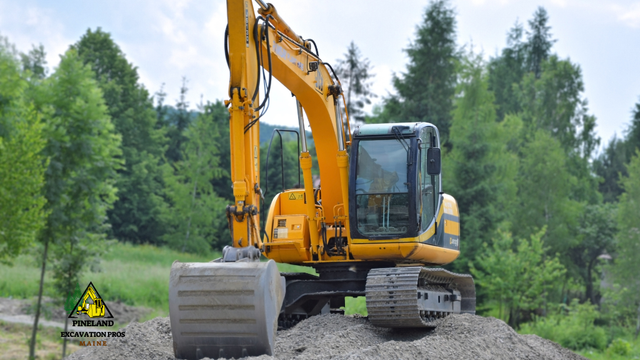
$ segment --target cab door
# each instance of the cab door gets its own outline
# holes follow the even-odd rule
[[[427,160],[428,149],[432,147],[439,147],[438,135],[433,127],[426,127],[421,130],[419,138],[420,142],[419,164],[417,184],[417,203],[418,207],[417,212],[420,225],[420,233],[426,231],[431,226],[435,219],[436,212],[439,207],[440,195],[440,174],[436,175],[429,175],[427,171],[428,159]]]

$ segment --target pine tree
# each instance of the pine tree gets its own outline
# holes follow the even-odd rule
[[[358,48],[352,40],[343,59],[338,60],[338,65],[336,71],[340,79],[345,94],[347,110],[351,121],[363,122],[365,119],[363,108],[371,103],[371,98],[376,97],[371,91],[371,79],[373,76],[371,65],[367,58],[363,58]]]
[[[629,162],[632,153],[629,152],[629,146],[627,146],[627,142],[614,136],[600,154],[594,159],[593,164],[594,172],[603,179],[599,184],[599,191],[602,195],[605,202],[616,202],[619,197],[623,192],[619,182],[620,176],[626,176],[628,175],[626,166]]]
[[[528,21],[529,28],[526,32],[527,38],[523,41],[524,30],[521,24],[517,22],[507,35],[507,45],[502,51],[500,56],[491,59],[489,66],[489,88],[495,93],[498,117],[499,121],[503,119],[505,115],[519,113],[522,109],[522,105],[518,100],[513,87],[521,82],[526,73],[532,73],[534,79],[538,79],[542,74],[542,64],[551,54],[551,49],[556,40],[553,40],[548,24],[549,18],[545,8],[539,7],[534,14],[532,19]]]
[[[188,108],[189,108],[189,103],[186,99],[186,95],[188,91],[187,84],[187,79],[183,77],[183,81],[180,90],[180,96],[174,110],[165,115],[167,117],[166,132],[168,139],[168,147],[165,154],[167,161],[174,163],[181,160],[182,148],[187,140],[185,133],[185,131],[192,121],[192,115]]]
[[[637,149],[640,149],[640,102],[637,102],[632,112],[632,118],[631,123],[628,128],[626,132],[626,140],[628,149],[630,154],[634,154]]]
[[[162,195],[163,191],[162,173],[160,164],[164,151],[164,143],[163,130],[155,128],[157,119],[153,107],[153,103],[146,89],[140,84],[137,69],[126,60],[125,56],[109,34],[99,28],[95,31],[88,30],[77,43],[73,45],[85,64],[89,64],[95,73],[109,112],[117,131],[122,137],[122,149],[126,165],[119,171],[119,178],[116,185],[119,190],[119,199],[108,214],[113,236],[119,240],[137,243],[157,243],[164,231],[160,216],[165,205]]]
[[[458,61],[458,53],[456,47],[456,23],[454,11],[446,0],[437,0],[430,3],[425,12],[422,24],[417,28],[416,38],[405,51],[410,59],[405,72],[393,78],[393,84],[397,94],[385,100],[384,110],[379,112],[377,117],[372,117],[368,120],[375,122],[430,122],[438,127],[442,141],[446,142],[449,137],[449,128],[451,124],[453,101],[456,79],[456,68]]]
[[[594,159],[593,164],[594,172],[604,180],[599,185],[599,190],[602,194],[605,202],[615,202],[622,193],[622,188],[620,182],[620,176],[628,176],[627,166],[636,149],[640,149],[640,102],[637,102],[632,112],[631,122],[625,132],[625,138],[619,139],[614,135],[602,152]]]
[[[502,51],[500,56],[491,59],[488,65],[489,74],[488,78],[489,90],[494,91],[495,97],[496,111],[498,120],[502,121],[507,114],[517,114],[521,110],[520,105],[513,91],[513,86],[519,84],[526,71],[525,58],[526,60],[526,52],[525,45],[522,40],[524,30],[521,24],[517,22],[507,35],[507,45]]]
[[[540,77],[542,70],[542,63],[549,57],[551,48],[555,42],[550,31],[551,27],[547,25],[549,20],[547,12],[543,7],[539,7],[534,14],[533,19],[528,22],[530,30],[527,33],[527,42],[525,46],[527,53],[526,59],[527,63],[527,70],[533,73],[536,78]]]

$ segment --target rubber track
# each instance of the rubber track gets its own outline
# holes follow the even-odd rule
[[[443,269],[438,269],[418,267],[373,268],[368,274],[366,286],[366,302],[369,319],[373,325],[381,327],[400,328],[435,327],[432,321],[449,314],[445,312],[423,312],[418,308],[417,293],[419,282],[422,289],[445,291],[447,287],[458,289],[463,299],[461,312],[475,313],[475,288],[473,284],[473,280],[470,275],[456,274]]]

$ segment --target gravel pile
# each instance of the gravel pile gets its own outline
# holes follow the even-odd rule
[[[584,359],[580,356],[552,342],[533,335],[520,335],[499,319],[468,315],[453,315],[443,319],[435,330],[400,330],[376,328],[370,324],[366,318],[337,315],[314,316],[302,322],[292,329],[278,332],[276,340],[276,357],[264,356],[249,358],[262,360],[273,359],[442,359],[448,358],[463,359]],[[132,323],[126,329],[126,338],[108,339],[107,347],[86,347],[71,355],[68,359],[174,359],[169,318],[157,318],[143,323]]]

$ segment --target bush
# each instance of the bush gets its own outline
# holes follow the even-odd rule
[[[628,342],[624,340],[620,339],[616,339],[612,341],[612,342],[609,346],[608,350],[607,350],[609,353],[624,356],[628,355],[631,351],[631,344]]]
[[[556,342],[564,347],[576,350],[591,348],[602,350],[606,349],[607,339],[606,333],[603,328],[595,326],[594,322],[600,316],[594,305],[586,304],[579,304],[577,300],[573,300],[570,307],[564,307],[560,314],[550,316],[544,319],[539,319],[535,322],[531,323],[523,324],[521,328],[521,333],[530,334],[535,334],[542,337]]]

